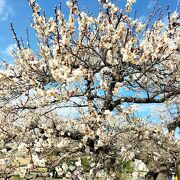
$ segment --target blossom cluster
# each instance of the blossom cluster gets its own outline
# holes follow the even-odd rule
[[[37,44],[39,48],[37,51],[30,47],[18,46],[14,54],[15,64],[4,63],[4,69],[0,74],[0,166],[6,174],[15,170],[22,177],[32,170],[42,167],[55,170],[59,177],[84,179],[87,170],[91,179],[103,175],[112,179],[117,175],[113,168],[118,164],[118,159],[132,161],[136,156],[145,162],[152,158],[160,166],[171,165],[176,161],[179,147],[179,141],[174,139],[173,132],[165,133],[165,124],[154,126],[146,120],[136,117],[139,104],[174,102],[179,96],[179,75],[178,66],[180,43],[180,32],[178,28],[179,20],[179,15],[176,11],[168,16],[169,24],[164,23],[161,18],[150,24],[141,22],[138,18],[131,18],[130,12],[136,0],[127,0],[126,11],[124,11],[111,1],[100,1],[101,10],[96,17],[85,10],[81,11],[77,3],[70,1],[66,3],[69,9],[69,17],[65,18],[62,9],[55,7],[55,17],[49,17],[42,13],[40,5],[34,0],[28,0],[33,12],[33,22],[32,26],[35,30],[38,40]],[[22,168],[19,156],[27,157],[27,165]],[[141,156],[145,152],[146,158]],[[159,112],[155,111],[153,115]]]

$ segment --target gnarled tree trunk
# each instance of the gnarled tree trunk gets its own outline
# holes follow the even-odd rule
[[[157,173],[149,172],[148,172],[145,177],[145,180],[155,180],[158,174]]]
[[[154,180],[169,180],[169,177],[168,172],[164,171],[160,172],[159,171],[157,178]]]
[[[154,173],[156,172],[151,172],[147,173],[146,177],[145,175],[145,180],[169,180],[169,176],[167,171],[160,171],[162,172]]]

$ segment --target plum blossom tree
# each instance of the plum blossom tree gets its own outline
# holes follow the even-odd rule
[[[108,0],[100,1],[100,10],[97,17],[85,11],[81,11],[78,5],[78,1],[66,1],[69,8],[69,17],[65,20],[61,5],[54,8],[54,18],[48,18],[41,10],[40,6],[33,0],[28,0],[33,12],[34,22],[32,26],[35,30],[38,38],[37,43],[40,50],[36,51],[30,45],[28,33],[27,34],[27,47],[18,37],[11,23],[11,29],[18,48],[13,52],[15,63],[11,65],[4,61],[4,70],[0,74],[0,95],[1,117],[0,125],[1,153],[0,169],[5,178],[16,173],[23,177],[33,169],[38,170],[38,166],[56,170],[59,177],[63,177],[75,179],[85,179],[87,174],[91,180],[103,175],[110,179],[118,178],[119,165],[120,160],[127,161],[135,158],[140,159],[147,165],[149,172],[146,179],[159,178],[162,174],[167,178],[171,168],[175,167],[179,159],[179,141],[174,138],[174,132],[165,132],[168,123],[163,123],[154,125],[138,117],[134,113],[139,104],[168,104],[177,101],[180,92],[179,85],[179,74],[178,63],[180,46],[179,15],[177,11],[173,13],[168,11],[168,23],[164,25],[161,15],[153,23],[152,18],[159,11],[153,12],[146,24],[135,18],[130,17],[130,13],[135,0],[128,0],[125,11],[115,4]],[[29,158],[28,166],[22,167],[18,158],[21,154]],[[67,118],[61,117],[60,109]]]

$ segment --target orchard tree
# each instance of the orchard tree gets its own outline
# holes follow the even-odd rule
[[[101,8],[97,17],[79,8],[78,1],[66,1],[69,8],[69,17],[65,19],[61,5],[54,8],[54,18],[47,17],[35,0],[28,0],[33,12],[34,22],[32,26],[36,30],[38,50],[36,51],[32,48],[29,40],[29,36],[27,32],[27,47],[18,37],[12,24],[11,29],[18,48],[12,52],[15,61],[13,65],[4,62],[4,70],[0,75],[0,88],[1,124],[0,128],[1,146],[1,167],[4,177],[18,173],[22,176],[39,167],[45,167],[57,170],[58,176],[77,179],[85,179],[86,174],[91,180],[101,175],[111,179],[119,178],[119,168],[123,161],[129,161],[135,158],[140,159],[146,164],[149,170],[147,178],[161,178],[162,173],[164,179],[168,177],[171,168],[175,167],[179,159],[179,141],[174,139],[173,131],[165,133],[165,128],[170,127],[167,123],[153,124],[135,115],[136,110],[140,104],[162,104],[171,105],[178,102],[179,92],[179,72],[178,65],[180,45],[179,14],[176,10],[173,14],[167,9],[167,17],[168,23],[163,23],[160,9],[155,10],[145,24],[136,18],[132,18],[130,13],[135,0],[127,0],[126,10],[122,10],[118,5],[107,0],[99,2]],[[21,166],[18,157],[21,153],[30,159],[26,167]],[[156,21],[152,20],[159,11],[159,15]],[[62,113],[67,115],[66,118],[61,117]]]

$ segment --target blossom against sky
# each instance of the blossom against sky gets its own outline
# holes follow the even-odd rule
[[[32,19],[32,14],[31,9],[28,4],[27,0],[0,0],[0,58],[3,59],[8,59],[10,58],[9,54],[11,49],[14,47],[14,43],[15,43],[12,37],[12,33],[10,30],[10,22],[13,22],[16,31],[18,35],[18,37],[22,37],[25,38],[27,29],[28,28],[30,32],[31,41],[33,42],[33,38],[35,38],[34,33],[30,26]],[[146,21],[146,19],[151,12],[152,12],[154,4],[155,4],[154,0],[137,0],[137,3],[134,5],[133,12],[137,11],[138,12],[138,16],[142,21]],[[99,5],[98,0],[79,0],[79,4],[81,9],[85,8],[89,10],[89,12],[93,12],[96,15],[98,11],[99,7]],[[53,16],[53,9],[54,5],[58,5],[59,1],[60,0],[37,0],[37,1],[42,7],[46,12],[48,16]],[[165,15],[165,10],[167,5],[170,4],[170,9],[173,11],[177,9],[178,0],[159,0],[158,4],[161,6],[164,12],[164,17]],[[62,0],[62,8],[65,14],[68,16],[68,9],[66,5],[66,0]],[[126,0],[119,0],[119,5],[121,5],[123,10],[126,3]]]
[[[36,43],[34,30],[30,26],[31,22],[33,18],[31,9],[28,4],[27,0],[0,0],[0,59],[11,60],[10,55],[11,51],[14,47],[15,42],[12,37],[12,33],[10,29],[10,23],[13,22],[15,30],[16,30],[18,37],[23,37],[25,43],[26,41],[26,32],[28,27],[30,35],[30,40],[33,45]],[[155,4],[155,0],[137,0],[137,2],[134,6],[132,14],[137,10],[137,15],[140,20],[145,21],[149,15],[153,10]],[[99,5],[98,0],[79,0],[79,4],[81,9],[86,8],[89,12],[93,12],[95,15],[98,13]],[[47,16],[53,16],[54,10],[53,12],[54,5],[58,5],[59,0],[36,0],[46,12]],[[166,8],[169,3],[172,12],[177,9],[178,0],[159,0],[158,2],[159,6],[161,6],[164,13],[164,18],[166,15]],[[69,12],[66,4],[66,0],[62,0],[62,8],[67,18]],[[148,106],[147,108],[141,108],[143,112],[141,110],[141,115],[147,115],[147,110],[150,114],[152,107]],[[126,0],[119,0],[119,4],[122,9],[125,9]]]

